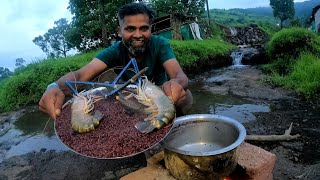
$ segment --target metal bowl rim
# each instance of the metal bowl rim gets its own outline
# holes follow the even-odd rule
[[[246,131],[243,125],[237,121],[231,118],[225,116],[210,114],[191,114],[193,115],[189,115],[178,117],[175,120],[172,129],[169,131],[171,132],[178,126],[181,124],[191,121],[195,121],[195,119],[198,121],[210,121],[212,120],[221,122],[229,124],[236,128],[239,132],[238,138],[237,138],[235,142],[228,146],[224,148],[218,150],[206,152],[198,152],[184,151],[169,145],[166,143],[166,139],[170,136],[170,132],[166,137],[161,143],[164,147],[165,148],[174,152],[185,155],[198,156],[208,156],[222,154],[230,151],[238,147],[245,139],[246,135]]]

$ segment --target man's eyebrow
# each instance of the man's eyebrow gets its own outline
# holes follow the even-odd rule
[[[134,26],[129,25],[125,27],[126,29],[129,28],[137,28]]]

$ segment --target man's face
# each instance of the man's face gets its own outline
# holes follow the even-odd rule
[[[123,21],[120,22],[119,34],[122,36],[122,40],[124,44],[128,49],[129,53],[135,57],[139,56],[143,54],[149,41],[151,34],[151,26],[149,22],[149,17],[146,15],[142,14],[138,14],[138,15],[125,16],[123,20]]]

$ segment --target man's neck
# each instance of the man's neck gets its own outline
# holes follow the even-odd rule
[[[141,56],[133,57],[130,53],[128,54],[130,59],[135,58],[135,59],[137,62],[141,62],[142,58],[142,54]]]

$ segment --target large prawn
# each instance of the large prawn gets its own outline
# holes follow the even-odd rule
[[[94,108],[94,103],[102,99],[107,98],[106,96],[96,95],[98,94],[105,90],[107,90],[106,87],[100,87],[98,88],[92,89],[87,91],[83,91],[74,95],[73,96],[72,100],[68,101],[62,108],[63,108],[68,104],[72,103],[71,108],[71,122],[72,128],[75,132],[84,133],[92,131],[100,124],[100,122],[104,115],[99,111],[98,110],[92,115],[91,113]],[[115,93],[121,91],[121,90],[126,88],[129,84],[134,82],[144,73],[145,73],[148,68],[146,67],[140,71],[125,83],[114,87],[115,89],[110,90],[110,92],[106,94],[112,93]]]
[[[137,94],[132,94],[138,101],[140,103],[147,107],[147,108],[142,107],[134,104],[127,100],[122,96],[118,96],[117,99],[122,103],[130,108],[137,110],[141,110],[145,112],[150,115],[143,121],[140,121],[135,124],[135,128],[139,131],[143,133],[150,133],[155,129],[159,129],[163,127],[167,124],[171,122],[175,116],[175,111],[176,113],[175,107],[173,103],[164,93],[161,88],[157,86],[150,81],[145,77],[142,78],[142,83],[138,85],[137,90]]]
[[[92,115],[91,113],[94,108],[94,103],[102,98],[98,99],[96,99],[98,98],[90,93],[88,93],[81,92],[76,95],[73,95],[73,97],[70,103],[72,103],[71,106],[71,121],[72,129],[76,132],[80,133],[84,133],[89,132],[95,129],[100,123],[100,122],[104,115],[98,110]],[[65,106],[68,102],[62,107],[64,108]]]

